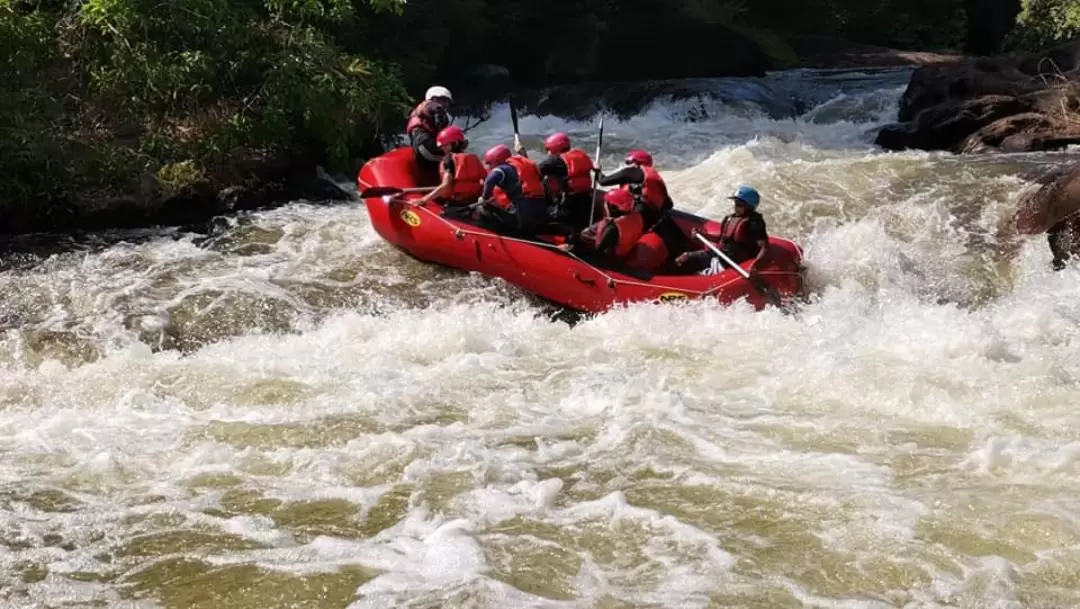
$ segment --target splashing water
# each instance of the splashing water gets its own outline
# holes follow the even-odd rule
[[[632,306],[570,326],[550,319],[550,311],[501,281],[427,266],[394,251],[377,238],[360,204],[330,207],[303,202],[242,217],[211,239],[174,233],[95,244],[7,267],[0,275],[0,317],[10,325],[0,339],[0,596],[4,607],[309,607],[394,608],[1066,607],[1080,604],[1080,419],[1072,411],[1080,379],[1080,272],[1051,272],[1045,239],[1018,240],[1007,227],[1023,171],[1060,163],[1065,154],[960,158],[919,152],[885,154],[871,147],[876,128],[893,117],[906,73],[841,74],[805,71],[716,84],[732,95],[656,104],[630,121],[606,120],[604,166],[611,170],[631,145],[650,149],[680,208],[716,218],[727,212],[726,195],[741,182],[758,187],[771,233],[797,239],[806,250],[815,296],[796,316],[704,303]],[[521,116],[522,137],[531,150],[553,129],[564,129],[587,151],[595,147],[595,124]],[[512,138],[504,107],[469,135],[474,151]],[[792,91],[814,107],[796,118],[767,114],[763,94],[784,101]]]

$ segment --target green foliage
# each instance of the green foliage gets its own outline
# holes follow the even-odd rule
[[[48,74],[56,58],[56,50],[50,42],[50,21],[37,14],[20,14],[8,3],[0,4],[0,81],[4,82],[6,91],[0,98],[0,169],[5,177],[0,180],[0,201],[24,199],[49,188],[52,175],[57,168],[55,164],[57,143],[41,136],[46,129],[51,117],[59,111],[58,104],[40,89],[34,86],[41,74]]]
[[[160,184],[167,188],[171,192],[175,192],[184,187],[205,179],[205,173],[203,169],[193,161],[188,160],[178,163],[168,163],[160,167],[157,171],[155,176]]]
[[[150,172],[170,187],[190,179],[227,177],[229,164],[249,159],[291,154],[334,165],[342,164],[406,113],[410,99],[394,66],[381,59],[364,58],[365,48],[344,51],[333,30],[354,24],[365,14],[394,16],[404,10],[401,0],[375,0],[369,3],[344,0],[88,0],[78,3],[55,3],[2,0],[0,4],[0,76],[11,92],[0,97],[0,208],[66,193],[119,193],[136,191],[140,176]],[[201,169],[178,174],[179,167]]]
[[[1017,18],[1017,26],[1010,34],[1007,44],[1013,49],[1041,50],[1058,42],[1080,35],[1080,3],[1075,0],[1022,0],[1022,9]]]

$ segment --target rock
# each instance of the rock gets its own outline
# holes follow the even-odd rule
[[[1020,179],[1042,185],[1048,184],[1058,179],[1072,170],[1072,168],[1068,166],[1055,165],[1050,167],[1039,165],[1022,170],[1018,175]]]
[[[1019,64],[1020,69],[1029,74],[1050,76],[1072,72],[1080,69],[1080,38],[1059,44],[1039,54],[1025,57]]]
[[[1025,112],[1005,117],[985,125],[967,137],[955,148],[958,153],[972,153],[989,151],[1000,147],[1003,151],[1006,147],[1012,152],[1017,152],[1029,149],[1033,144],[1034,137],[1033,133],[1053,128],[1053,123],[1044,115],[1037,112]]]
[[[187,224],[208,217],[227,212],[217,199],[217,191],[207,182],[197,182],[185,187],[176,195],[164,201],[157,213],[150,214],[147,219],[149,223],[154,225],[173,226]]]
[[[1080,215],[1074,214],[1052,227],[1048,232],[1048,244],[1053,256],[1051,264],[1054,271],[1063,270],[1070,259],[1080,257]]]
[[[882,128],[874,143],[891,151],[909,148],[928,150],[947,150],[958,153],[1017,152],[1058,149],[1080,140],[1080,38],[1037,54],[1012,54],[927,65],[915,70],[901,99],[897,123]]]
[[[217,199],[223,210],[230,211],[237,211],[251,209],[255,207],[251,191],[250,189],[240,186],[233,185],[221,190],[217,194]]]
[[[1022,234],[1036,234],[1047,231],[1071,217],[1075,217],[1080,208],[1080,163],[1067,169],[1054,173],[1053,179],[1022,194],[1018,201],[1014,221],[1017,231]]]
[[[339,182],[348,181],[344,179],[336,179],[328,174],[321,166],[316,167],[316,176],[311,187],[311,192],[322,199],[341,201],[350,200],[352,196],[340,186]]]
[[[954,54],[906,51],[873,45],[857,43],[825,36],[803,35],[785,36],[785,40],[799,57],[800,68],[827,69],[876,68],[907,66],[919,66],[937,63],[961,61],[962,56]]]
[[[162,189],[159,180],[153,172],[147,171],[141,174],[138,178],[136,189],[136,193],[139,198],[145,200],[154,200],[160,197],[162,193]]]
[[[875,139],[874,144],[887,150],[899,151],[909,148],[922,148],[914,143],[917,136],[915,126],[909,122],[904,123],[895,123],[884,126],[879,131]]]
[[[897,150],[907,148],[934,150],[953,150],[963,147],[967,138],[981,129],[1011,115],[1026,112],[1033,108],[1033,101],[1002,95],[986,95],[975,99],[963,100],[946,99],[943,103],[930,106],[916,114],[913,120],[883,129],[877,140],[877,144],[888,149]]]
[[[313,164],[300,159],[253,159],[234,163],[212,181],[200,181],[183,186],[171,194],[166,194],[152,173],[133,176],[131,193],[118,196],[89,193],[41,201],[39,205],[18,206],[0,224],[0,237],[40,232],[56,235],[105,230],[176,226],[198,230],[216,217],[232,213],[272,207],[298,199],[306,199],[310,201],[351,200],[351,196]]]
[[[1039,90],[1045,86],[1013,66],[981,58],[951,63],[930,64],[916,69],[900,102],[898,121],[904,122],[912,120],[920,113],[943,104],[960,102],[987,96],[1015,96]]]

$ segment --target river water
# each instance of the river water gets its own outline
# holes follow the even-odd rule
[[[0,278],[0,483],[0,606],[11,607],[322,608],[495,608],[1080,607],[1080,416],[1074,412],[1080,387],[1080,271],[1051,272],[1045,237],[1017,240],[1007,229],[1022,175],[1062,163],[1065,153],[962,158],[921,152],[881,153],[871,145],[877,127],[893,118],[907,74],[788,72],[762,79],[706,82],[721,98],[660,103],[627,122],[606,119],[604,166],[612,169],[630,145],[650,147],[681,208],[719,218],[730,208],[724,197],[741,181],[758,186],[771,232],[798,240],[805,247],[813,293],[798,315],[708,304],[635,306],[571,324],[503,282],[422,265],[380,241],[361,206],[297,203],[232,221],[211,238],[165,231],[90,240],[51,256],[7,257]],[[591,152],[596,124],[522,116],[521,131],[532,149],[551,129],[564,128]],[[492,119],[469,133],[476,150],[511,138],[506,108],[498,108]],[[794,119],[781,111],[794,97],[814,109]]]

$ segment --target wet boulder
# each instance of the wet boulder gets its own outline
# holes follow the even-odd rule
[[[1015,226],[1020,234],[1037,234],[1049,231],[1054,232],[1055,227],[1059,228],[1064,224],[1074,225],[1078,222],[1067,223],[1066,220],[1075,220],[1080,210],[1080,164],[1053,172],[1036,188],[1032,188],[1020,196],[1014,217]]]
[[[900,103],[898,123],[886,126],[879,133],[875,144],[889,150],[917,149],[928,150],[946,150],[958,153],[979,153],[999,151],[1017,152],[1057,149],[1080,141],[1080,38],[1036,54],[1014,54],[927,65],[914,71]]]
[[[1057,168],[1036,179],[1037,186],[1032,186],[1019,197],[1014,215],[1014,225],[1019,234],[1026,235],[1047,234],[1048,245],[1052,254],[1052,269],[1062,271],[1070,260],[1080,258],[1080,163],[1069,167]]]

